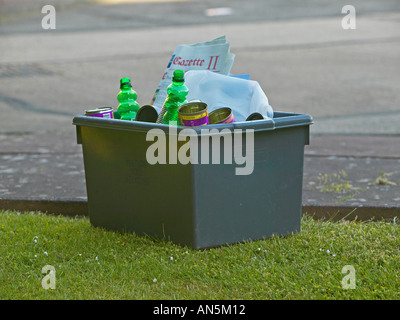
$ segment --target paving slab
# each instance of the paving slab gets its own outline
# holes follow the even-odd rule
[[[355,214],[361,219],[382,217],[392,219],[400,214],[400,138],[395,136],[339,136],[326,135],[322,136],[311,136],[310,145],[305,147],[303,190],[303,212],[326,218],[336,214],[338,218],[354,210],[353,219]],[[5,209],[28,210],[39,210],[70,215],[87,215],[87,199],[85,175],[81,145],[77,145],[75,130],[55,134],[16,134],[0,135],[0,175],[1,179],[0,188],[0,207]]]

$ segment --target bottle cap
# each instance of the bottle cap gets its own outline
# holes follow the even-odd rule
[[[125,77],[123,78],[121,78],[120,81],[120,86],[122,89],[122,86],[131,86],[131,83],[129,78]]]
[[[178,82],[184,82],[184,71],[179,69],[178,69],[174,71],[173,76],[173,81]]]

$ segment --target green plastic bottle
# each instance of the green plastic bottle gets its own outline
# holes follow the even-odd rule
[[[174,123],[169,122],[175,122],[175,125],[179,125],[178,113],[178,109],[182,104],[187,103],[186,97],[189,91],[187,87],[184,83],[184,71],[178,69],[174,71],[173,76],[172,82],[167,88],[167,92],[168,96],[164,102],[164,106],[166,111],[163,116],[162,123],[167,124],[173,125]]]
[[[119,104],[117,111],[120,116],[120,119],[125,120],[131,120],[131,121],[135,120],[137,112],[141,106],[136,102],[137,94],[132,88],[131,82],[129,78],[124,77],[120,79],[120,91],[117,97]]]

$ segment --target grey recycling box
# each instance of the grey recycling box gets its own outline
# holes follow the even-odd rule
[[[79,115],[74,117],[73,122],[77,131],[77,143],[82,144],[90,222],[94,226],[122,232],[127,232],[161,238],[188,247],[199,249],[252,240],[267,238],[273,235],[285,235],[300,232],[304,151],[304,146],[309,143],[309,127],[312,123],[312,116],[292,113],[274,112],[274,119],[250,121],[191,128],[185,127],[172,127],[162,124],[101,118]],[[192,156],[192,163],[185,164],[181,155]],[[153,163],[158,156],[160,162],[165,155],[167,164]],[[191,145],[192,150],[188,153],[186,147]],[[252,131],[254,140],[250,140]]]

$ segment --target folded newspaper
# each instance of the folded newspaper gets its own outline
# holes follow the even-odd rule
[[[183,70],[185,72],[191,70],[207,70],[225,75],[229,74],[234,61],[235,54],[230,53],[230,43],[226,41],[226,37],[224,35],[213,40],[189,45],[179,45],[175,50],[170,60],[163,76],[157,88],[150,104],[161,109],[167,96],[167,88],[169,84],[171,84],[174,70],[179,69]]]

